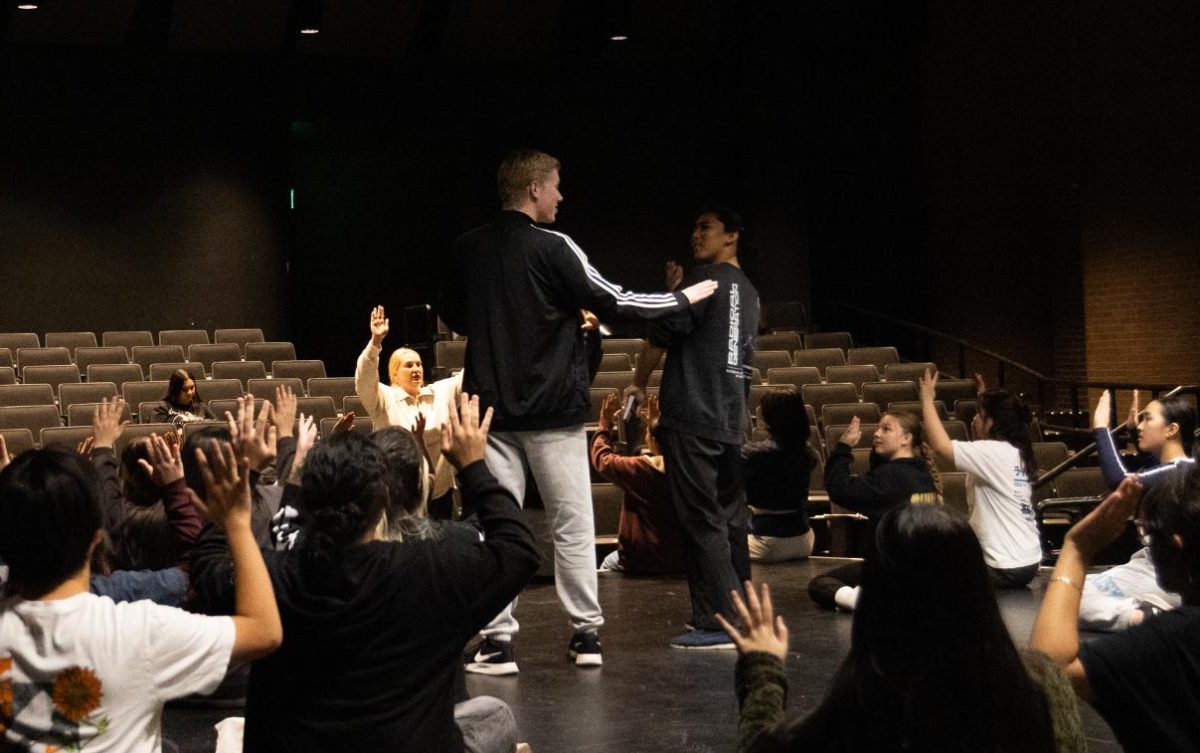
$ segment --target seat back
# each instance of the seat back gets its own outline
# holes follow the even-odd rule
[[[435,365],[439,368],[449,370],[465,368],[465,353],[467,344],[467,340],[450,340],[448,341],[440,341],[435,344]]]
[[[197,393],[201,400],[208,402],[219,400],[235,400],[245,394],[245,388],[241,381],[235,378],[221,379],[214,378],[197,384]],[[220,417],[222,413],[216,413]]]
[[[370,433],[374,430],[372,420],[368,417],[364,417],[357,414],[353,421],[353,431],[365,433]],[[333,430],[339,419],[335,417],[321,419],[319,423],[319,436],[323,439],[328,439],[332,434]]]
[[[819,369],[813,366],[790,366],[792,367],[770,368],[766,371],[768,385],[791,385],[798,389],[807,384],[819,384],[821,380]]]
[[[598,372],[612,372],[631,371],[633,367],[632,357],[625,353],[606,353],[601,356]]]
[[[12,385],[0,385],[0,406],[55,405],[55,395],[52,387],[47,384],[14,384]]]
[[[188,347],[188,361],[199,362],[203,364],[206,372],[211,372],[214,363],[220,361],[236,361],[241,359],[241,353],[237,343],[219,343],[215,344],[194,344]]]
[[[642,338],[607,338],[602,340],[601,346],[603,354],[618,353],[625,353],[632,359],[642,352],[645,342]]]
[[[826,381],[831,382],[847,382],[853,384],[861,395],[864,382],[879,382],[879,375],[877,367],[871,364],[858,364],[841,366],[831,365],[826,368]]]
[[[265,339],[262,328],[225,328],[214,330],[214,342],[218,344],[228,343],[236,345],[241,353],[244,354],[246,345],[252,342],[264,343]]]
[[[239,379],[244,385],[251,379],[266,379],[266,370],[264,364],[260,361],[218,361],[213,364],[212,369],[213,379]]]
[[[888,364],[899,364],[899,356],[894,346],[882,346],[880,347],[871,347],[851,348],[846,351],[847,363],[852,365],[865,364],[871,364],[882,370]]]
[[[631,369],[624,371],[601,371],[597,373],[590,386],[599,389],[604,388],[622,390],[626,387],[632,385],[634,380],[634,373]]]
[[[801,389],[803,397],[805,403],[813,406],[815,412],[820,416],[823,405],[833,403],[849,403],[858,402],[858,394],[853,384],[847,383],[830,383],[826,384],[805,384]]]
[[[91,426],[99,403],[95,402],[90,403],[78,402],[70,405],[65,411],[68,426]],[[120,421],[132,421],[130,408],[127,403],[120,402]]]
[[[911,381],[917,384],[927,370],[930,374],[937,373],[936,363],[928,362],[910,362],[906,363],[889,363],[884,365],[883,370],[884,379],[889,382],[898,381]]]
[[[126,349],[128,360],[132,361],[132,348],[140,346],[154,346],[154,336],[148,331],[104,331],[102,335],[102,345],[107,346],[121,346]]]
[[[61,419],[57,406],[40,404],[36,405],[6,406],[0,408],[0,429],[24,428],[29,430],[32,434],[40,436],[40,432],[42,428],[61,426]]]
[[[271,342],[248,342],[245,346],[245,357],[247,361],[262,361],[268,373],[272,373],[274,361],[293,361],[297,358],[294,346],[292,342],[273,341]]]
[[[786,351],[790,353],[803,348],[799,332],[775,332],[773,333],[759,334],[755,339],[755,351]]]
[[[916,401],[918,397],[918,390],[916,382],[906,381],[891,381],[887,382],[864,382],[861,387],[863,400],[877,403],[879,406],[885,407],[897,402],[903,402]],[[916,413],[920,414],[919,408]]]
[[[199,362],[183,361],[185,362],[172,362],[154,363],[150,365],[148,377],[151,381],[169,380],[175,371],[184,369],[190,372],[194,380],[198,383],[206,378],[205,366]]]
[[[114,382],[90,382],[88,383],[70,383],[59,385],[59,398],[60,412],[65,415],[69,415],[68,410],[72,405],[79,403],[96,403],[103,399],[117,398],[120,394]]]
[[[178,345],[187,350],[192,344],[208,344],[210,339],[207,331],[202,329],[177,329],[173,330],[161,330],[158,334],[158,345]]]
[[[23,380],[25,384],[49,384],[57,396],[60,385],[68,383],[78,384],[81,380],[77,367],[73,364],[60,365],[32,366],[26,367],[23,372]]]
[[[272,378],[260,379],[256,378],[248,380],[247,391],[256,397],[274,402],[276,389],[289,386],[296,397],[304,397],[304,386],[302,380],[295,378]]]
[[[808,350],[836,348],[845,351],[854,346],[850,332],[840,331],[838,332],[822,332],[808,333],[804,335],[804,348]]]
[[[880,409],[875,403],[854,403],[827,403],[822,406],[821,425],[826,427],[836,425],[848,425],[853,417],[858,417],[863,425],[879,423],[880,417]]]
[[[596,536],[615,536],[618,532],[620,512],[624,499],[624,493],[613,483],[592,483],[591,491],[593,514]]]
[[[45,346],[50,347],[64,347],[68,350],[71,360],[75,362],[75,350],[80,347],[97,347],[97,338],[93,332],[48,332],[45,337]]]
[[[766,371],[773,368],[784,368],[793,366],[791,352],[784,350],[765,350],[763,351],[754,351],[752,358],[752,366],[762,371]]]
[[[973,379],[939,379],[935,389],[936,398],[949,405],[953,405],[958,399],[975,399],[977,395],[977,385]]]
[[[312,417],[318,421],[329,418],[336,418],[339,413],[332,397],[326,396],[318,396],[316,397],[301,397],[297,399],[297,415],[302,414]]]
[[[89,366],[97,364],[129,364],[129,354],[123,346],[101,346],[99,347],[78,347],[75,352],[75,362],[81,374],[86,375]]]
[[[134,382],[126,383],[122,388],[122,394],[125,402],[131,406],[139,406],[143,403],[148,402],[156,403],[162,401],[165,397],[169,388],[169,380]]]
[[[20,454],[36,447],[34,436],[30,430],[25,428],[17,428],[15,429],[6,429],[0,430],[0,435],[4,440],[7,451],[10,457],[15,459]]]
[[[845,364],[845,359],[842,350],[835,348],[822,348],[820,349],[807,349],[794,352],[792,361],[794,366],[810,366],[818,368],[823,377],[828,366]]]
[[[306,388],[309,380],[316,378],[326,378],[326,370],[323,361],[318,359],[298,360],[274,360],[272,367],[272,373],[275,378],[298,378],[305,382]]]
[[[343,406],[345,398],[349,396],[355,396],[355,382],[353,377],[315,377],[309,379],[307,383],[307,394],[312,397],[327,396],[333,398],[335,405]],[[359,413],[360,416],[365,416],[365,413]]]
[[[949,508],[965,516],[969,515],[968,488],[968,474],[964,472],[951,471],[941,473],[943,503]]]
[[[87,382],[105,381],[112,382],[119,387],[130,382],[139,382],[144,380],[144,375],[140,366],[132,363],[106,363],[102,364],[93,364],[87,367]]]
[[[18,371],[23,375],[25,369],[30,366],[59,365],[67,365],[71,363],[69,351],[64,347],[47,347],[45,348],[19,348],[16,352],[16,363]]]
[[[1055,467],[1066,460],[1070,454],[1067,444],[1060,442],[1034,442],[1033,447],[1036,464],[1039,473],[1043,473]]]
[[[185,355],[181,346],[175,345],[160,346],[156,345],[133,346],[131,360],[142,368],[144,375],[148,376],[152,363],[172,363],[185,361]]]
[[[43,345],[37,333],[0,333],[0,348],[4,348],[14,352],[20,348],[38,348]]]
[[[17,382],[15,368],[8,366],[0,366],[0,385],[16,384]]]

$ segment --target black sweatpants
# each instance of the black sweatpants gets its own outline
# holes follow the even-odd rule
[[[656,433],[664,458],[667,481],[681,525],[692,610],[692,625],[698,629],[721,630],[713,615],[719,612],[732,622],[737,623],[730,595],[731,589],[742,593],[742,582],[750,579],[750,562],[748,542],[749,518],[742,479],[741,445],[723,443],[660,427]]]

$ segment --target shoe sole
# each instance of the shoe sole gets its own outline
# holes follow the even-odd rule
[[[577,653],[573,651],[568,651],[569,658],[574,660],[576,666],[585,667],[595,667],[602,666],[602,654],[589,654]]]
[[[501,676],[514,675],[519,673],[517,662],[497,663],[472,662],[465,665],[464,670],[471,673],[493,676]]]
[[[727,643],[722,643],[707,645],[692,645],[668,644],[673,648],[684,650],[732,650],[736,649],[736,645],[731,642]]]

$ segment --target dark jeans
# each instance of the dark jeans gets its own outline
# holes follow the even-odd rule
[[[750,579],[750,562],[748,542],[749,520],[741,474],[742,464],[739,445],[723,443],[660,427],[657,436],[664,456],[667,481],[680,522],[692,609],[692,625],[699,629],[720,630],[713,616],[719,612],[732,622],[737,621],[729,593],[734,590],[742,593],[742,582]]]
[[[997,589],[1009,589],[1022,588],[1028,585],[1037,574],[1040,565],[1036,563],[1025,567],[1006,569],[988,568],[993,586]]]

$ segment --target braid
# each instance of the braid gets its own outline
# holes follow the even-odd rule
[[[920,451],[926,465],[928,471],[933,479],[936,491],[939,497],[942,497],[944,492],[942,475],[933,458],[934,454],[931,446],[926,441],[922,441],[920,445]]]

